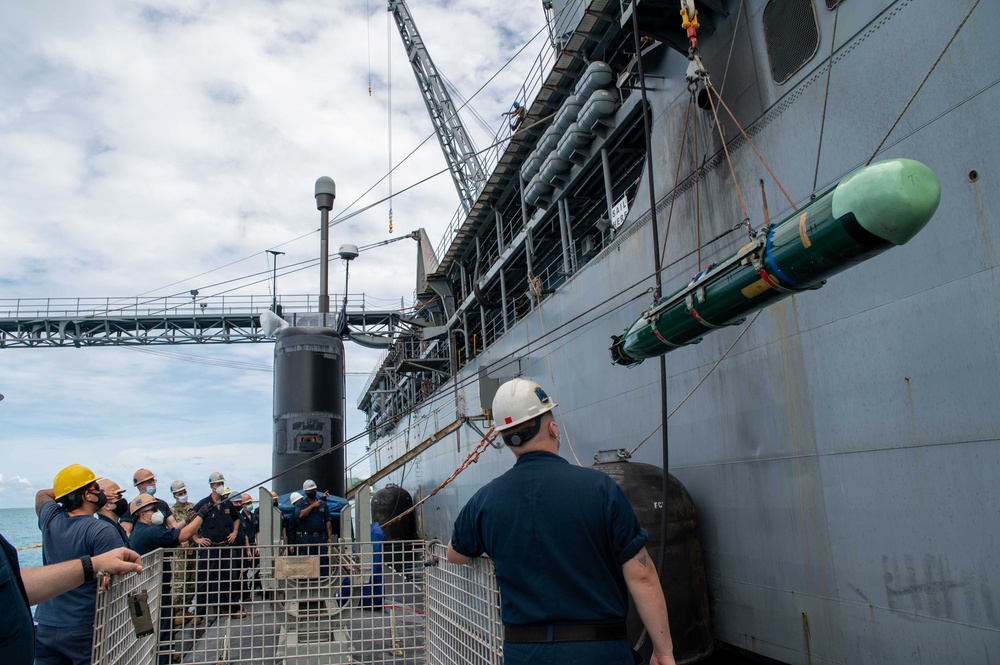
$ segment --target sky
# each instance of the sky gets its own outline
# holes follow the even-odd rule
[[[0,313],[18,299],[127,298],[221,292],[270,298],[271,280],[255,277],[243,288],[217,284],[271,270],[268,248],[286,252],[278,260],[278,295],[318,294],[319,268],[280,275],[281,267],[319,257],[319,218],[312,192],[317,177],[330,175],[338,186],[332,218],[389,196],[385,173],[434,131],[394,24],[378,0],[299,1],[35,2],[2,4],[0,17]],[[169,498],[169,482],[183,478],[196,498],[208,494],[208,474],[221,470],[234,490],[252,487],[271,474],[273,342],[259,344],[158,346],[167,356],[121,347],[0,349],[0,508],[27,507],[62,467],[78,462],[130,489],[133,471],[144,466],[156,472],[161,496]],[[538,0],[410,0],[408,6],[437,67],[466,99],[499,72],[462,114],[479,148],[487,146],[545,42],[543,10]],[[394,235],[388,233],[389,203],[383,203],[330,229],[330,245],[367,245],[424,227],[436,247],[459,201],[446,173],[391,199]],[[413,302],[417,243],[405,240],[363,253],[351,266],[351,289],[375,305]],[[346,351],[348,418],[346,436],[360,433],[366,422],[354,405],[379,354],[348,343]],[[434,137],[392,173],[392,193],[447,167]],[[330,265],[330,292],[341,292],[345,270],[338,259]],[[365,450],[361,441],[348,447],[349,464]]]

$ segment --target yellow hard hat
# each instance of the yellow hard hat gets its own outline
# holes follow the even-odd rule
[[[60,499],[74,491],[88,486],[98,480],[96,476],[90,469],[79,464],[73,464],[59,471],[54,478],[53,489],[55,493],[55,498]]]
[[[145,468],[141,468],[134,472],[133,479],[133,485],[136,486],[143,482],[154,479],[155,476],[151,470]]]

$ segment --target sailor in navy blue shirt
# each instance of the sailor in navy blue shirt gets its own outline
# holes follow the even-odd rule
[[[124,497],[124,490],[113,480],[106,478],[101,478],[98,483],[108,502],[97,511],[97,518],[106,522],[114,527],[121,537],[123,546],[129,547],[129,538],[128,534],[118,521],[129,512],[129,503]]]
[[[35,568],[21,569],[15,548],[0,534],[0,606],[4,609],[0,615],[0,662],[20,665],[32,663],[34,659],[35,634],[30,606],[61,595],[93,580],[98,571],[114,574],[123,574],[142,571],[138,555],[125,548],[119,548],[92,558],[71,560]],[[89,662],[90,651],[85,655]]]
[[[203,516],[202,531],[203,537],[195,540],[199,545],[198,582],[194,610],[198,614],[204,614],[210,606],[220,614],[232,614],[236,619],[245,616],[241,609],[238,591],[239,579],[234,574],[234,549],[230,546],[235,544],[238,537],[240,524],[239,513],[230,501],[224,498],[225,490],[225,477],[219,472],[214,472],[210,475],[209,482],[212,493],[197,503],[194,510]]]
[[[306,480],[303,485],[306,501],[295,506],[296,542],[300,544],[315,544],[332,542],[332,528],[330,511],[326,500],[328,493],[317,497],[317,486],[313,480]]]
[[[175,548],[194,537],[202,523],[203,516],[198,512],[181,528],[167,528],[160,507],[162,501],[146,494],[141,494],[130,503],[130,510],[134,524],[131,536],[131,548],[142,556],[159,548]]]
[[[89,469],[74,463],[60,471],[55,477],[53,489],[41,490],[36,497],[36,511],[43,544],[43,564],[48,565],[97,555],[122,547],[121,537],[110,524],[94,518],[98,509],[106,504],[107,499],[98,484],[98,479]],[[39,665],[51,663],[90,664],[97,583],[92,578],[84,584],[68,592],[39,604],[36,610],[35,663]]]
[[[518,457],[514,467],[476,492],[457,517],[448,550],[448,561],[460,564],[487,553],[494,562],[501,596],[501,614],[505,626],[504,665],[571,662],[580,665],[633,665],[633,651],[624,637],[630,591],[654,646],[650,665],[674,665],[666,605],[657,574],[645,547],[647,536],[622,489],[604,472],[573,466],[559,455],[559,428],[550,411],[556,406],[536,383],[521,378],[500,385],[493,406],[494,419],[508,447]]]

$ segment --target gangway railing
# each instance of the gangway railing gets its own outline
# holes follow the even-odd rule
[[[93,318],[177,315],[205,315],[259,313],[271,308],[274,299],[269,295],[231,295],[190,296],[74,298],[30,298],[0,299],[0,319],[62,317]],[[277,302],[283,311],[311,313],[319,312],[319,295],[289,295],[278,297]],[[348,295],[348,309],[378,309],[364,293]],[[332,309],[339,309],[343,301],[343,294],[331,294],[330,299]]]
[[[499,613],[499,595],[491,561],[480,558],[463,567],[447,563],[442,544],[417,541],[392,541],[261,547],[217,547],[158,550],[143,557],[143,573],[111,578],[97,596],[92,661],[96,665],[152,665],[158,661],[214,665],[218,663],[270,663],[279,664],[380,662],[384,664],[497,665],[502,664],[502,626]],[[165,584],[167,570],[172,570],[172,584]]]
[[[257,295],[223,295],[203,297],[53,298],[0,299],[0,348],[71,346],[237,343],[272,341],[261,328],[260,315],[272,307],[272,297]],[[347,324],[353,331],[373,335],[393,335],[406,320],[406,309],[380,304],[365,293],[347,295]],[[312,326],[337,324],[344,301],[343,295],[333,294],[331,298],[333,313],[320,315],[318,295],[291,295],[278,298],[279,313],[292,325]]]

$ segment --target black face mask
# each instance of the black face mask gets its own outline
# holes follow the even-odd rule
[[[107,499],[106,495],[102,492],[90,492],[97,495],[99,499],[95,502],[91,501],[89,502],[97,506],[98,511],[107,504]]]
[[[276,498],[273,502],[273,506],[276,507],[278,506],[278,501]]]
[[[307,491],[306,493],[306,497],[311,501],[315,500],[316,496],[316,491],[312,490],[314,491]]]
[[[113,510],[114,514],[120,518],[127,513],[129,504],[127,500],[122,497],[115,502]]]

